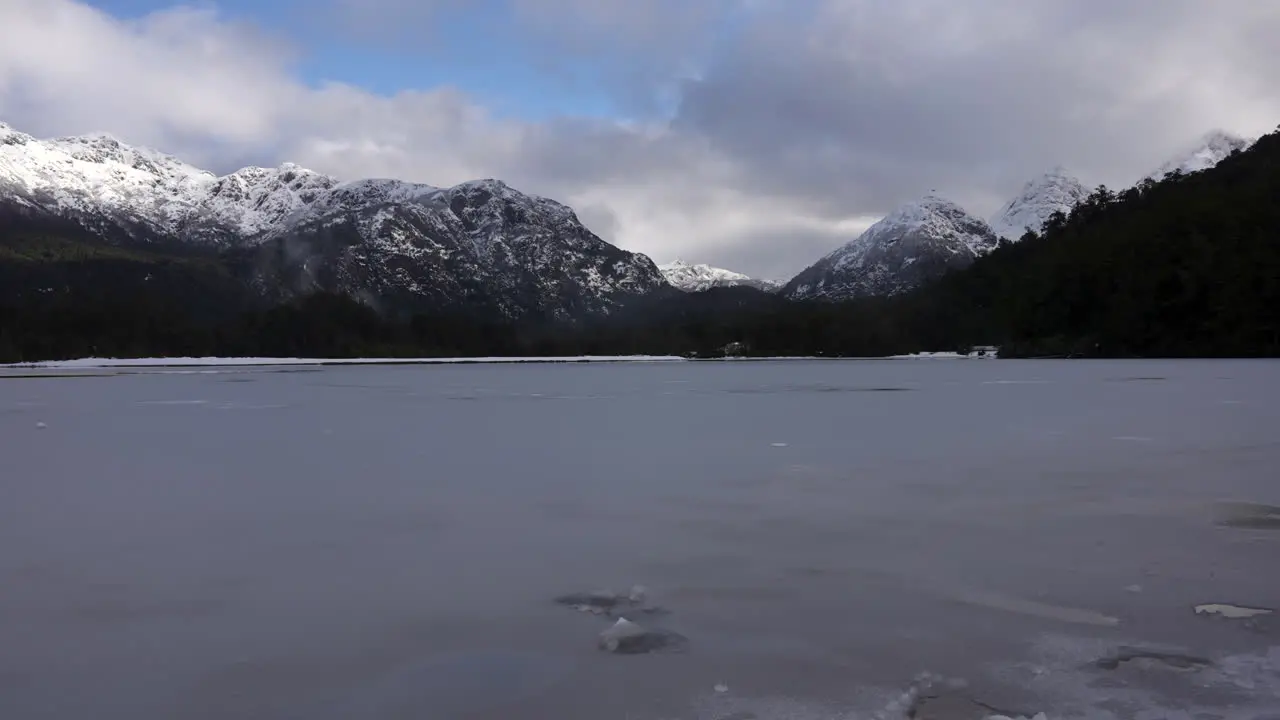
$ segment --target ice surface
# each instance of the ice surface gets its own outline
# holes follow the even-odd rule
[[[1280,713],[1280,656],[1271,616],[1232,621],[1193,614],[1207,600],[1268,607],[1279,594],[1274,529],[1222,524],[1220,502],[1249,503],[1248,519],[1280,506],[1275,428],[1280,426],[1280,367],[1252,361],[918,362],[864,361],[455,366],[443,368],[325,367],[313,371],[113,372],[70,380],[0,381],[4,488],[14,502],[0,503],[0,571],[8,580],[0,603],[0,718],[269,718],[438,717],[675,720],[903,720],[916,697],[951,691],[941,680],[917,691],[911,680],[922,670],[969,681],[962,693],[1010,717],[1258,720]],[[692,640],[685,655],[610,655],[596,649],[597,634],[615,621],[551,604],[560,592],[608,587],[622,595],[638,580],[675,612],[661,621],[621,612],[642,627],[669,627]],[[1192,671],[1127,663],[1113,671],[1095,665],[1120,647],[1158,648],[1211,659],[1214,666]],[[1066,622],[1009,604],[1007,597],[1121,618],[1118,626]],[[911,393],[829,393],[824,388],[911,386]],[[272,412],[217,412],[225,402],[288,407]],[[136,405],[136,400],[209,399],[206,407]],[[1154,445],[1115,443],[1111,437],[1139,431],[1162,439]],[[534,395],[606,397],[591,403],[532,401]],[[953,586],[1007,600],[957,602]],[[1113,382],[1133,376],[1169,378],[1164,384]],[[1218,405],[1223,397],[1249,397],[1245,409]],[[784,438],[794,451],[769,448]]]

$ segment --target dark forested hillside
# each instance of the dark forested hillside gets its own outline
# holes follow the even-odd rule
[[[346,296],[320,294],[272,306],[246,287],[237,256],[183,252],[161,242],[150,249],[112,245],[70,221],[47,222],[19,213],[0,213],[0,362],[85,356],[263,355],[270,356],[679,354],[716,357],[729,345],[734,353],[765,356],[792,355],[864,356],[998,344],[1006,356],[1280,356],[1280,135],[1272,133],[1212,169],[1116,192],[1100,187],[1068,215],[1053,216],[1042,232],[1002,246],[964,269],[908,294],[841,303],[795,302],[747,287],[719,288],[699,293],[657,292],[614,309],[609,315],[567,320],[530,316],[514,321],[481,305],[391,317]]]
[[[963,272],[953,274],[909,299],[899,311],[912,320],[914,337],[932,346],[983,342],[1002,345],[1007,354],[1068,354],[1118,356],[1271,356],[1280,354],[1280,133],[1260,138],[1250,150],[1233,154],[1215,168],[1190,175],[1174,175],[1117,193],[1100,187],[1068,216],[1052,218],[1042,233],[998,249]]]

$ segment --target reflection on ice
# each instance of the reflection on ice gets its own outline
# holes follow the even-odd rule
[[[991,592],[967,589],[960,589],[951,591],[951,596],[959,601],[978,606],[1067,623],[1101,626],[1114,626],[1120,623],[1119,619],[1089,610],[1052,605],[1035,601],[1003,595]]]

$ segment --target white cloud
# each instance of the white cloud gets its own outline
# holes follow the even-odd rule
[[[497,118],[458,88],[426,88],[385,96],[344,84],[309,86],[298,79],[289,43],[205,9],[176,8],[135,21],[121,20],[72,0],[6,0],[0,3],[0,118],[37,136],[106,130],[129,142],[151,145],[216,170],[290,160],[344,178],[389,176],[442,185],[479,177],[501,177],[517,187],[568,202],[602,237],[665,262],[677,256],[781,278],[855,234],[893,205],[935,188],[981,212],[990,211],[1030,175],[1062,161],[1089,181],[1119,184],[1157,166],[1174,148],[1215,125],[1243,133],[1263,133],[1279,122],[1280,6],[1243,0],[1132,0],[1123,4],[1090,0],[992,0],[982,3],[925,0],[667,1],[510,0],[513,21],[540,37],[530,62],[572,62],[597,53],[623,96],[688,77],[671,123],[566,118],[536,123]],[[369,23],[409,25],[429,3],[361,0]],[[581,42],[561,48],[571,34]]]
[[[302,89],[285,74],[287,57],[280,52],[280,42],[267,42],[248,27],[221,22],[212,11],[183,8],[157,13],[135,22],[122,22],[78,3],[61,0],[7,0],[0,7],[0,108],[16,122],[29,123],[46,132],[70,132],[103,126],[134,137],[161,139],[171,135],[189,134],[232,143],[252,143],[275,131],[286,109]]]
[[[802,24],[763,25],[752,30],[686,91],[678,123],[713,139],[718,149],[758,170],[749,174],[759,192],[794,191],[835,205],[852,202],[879,209],[934,188],[978,212],[990,212],[1030,176],[1062,162],[1091,183],[1128,184],[1157,166],[1172,152],[1214,126],[1249,135],[1268,131],[1280,118],[1280,43],[1280,5],[1248,1],[1134,0],[1118,3],[1089,0],[987,0],[978,4],[945,0],[827,0]]]
[[[591,210],[582,214],[612,241],[662,260],[681,255],[700,259],[732,254],[748,229],[771,228],[783,239],[791,234],[824,236],[823,245],[839,243],[853,226],[844,218],[817,219],[797,201],[775,201],[734,191],[734,165],[704,144],[679,137],[667,129],[600,122],[567,122],[538,125],[496,120],[464,94],[450,87],[381,96],[338,83],[310,89],[297,80],[279,41],[228,22],[212,10],[175,9],[127,22],[70,0],[12,0],[0,6],[0,118],[37,136],[107,131],[133,143],[150,145],[224,172],[244,163],[273,164],[288,160],[347,179],[380,175],[445,185],[479,177],[499,177],[521,188]],[[805,248],[805,255],[762,270],[777,274],[804,262],[812,248]]]

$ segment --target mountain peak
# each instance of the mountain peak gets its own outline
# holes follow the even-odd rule
[[[123,144],[117,137],[105,131],[92,131],[78,136],[65,136],[57,139],[65,141],[71,141],[105,146],[110,147],[118,147]]]
[[[996,246],[996,237],[986,222],[971,215],[958,205],[933,191],[921,198],[898,207],[855,239],[829,254],[789,282],[783,292],[795,299],[821,298],[837,300],[870,295],[892,295],[912,289],[953,269],[965,267]]]
[[[453,187],[457,189],[511,189],[509,185],[503,181],[493,178],[480,178],[459,183]]]
[[[1025,183],[1019,194],[1000,209],[990,220],[990,225],[997,236],[1014,241],[1018,240],[1029,230],[1039,232],[1047,220],[1057,211],[1068,215],[1077,204],[1089,196],[1089,190],[1062,166],[1058,165],[1041,175]]]
[[[932,191],[919,199],[905,203],[892,211],[846,247],[863,242],[865,238],[875,238],[903,232],[922,232],[933,236],[962,238],[977,255],[986,251],[986,242],[980,237],[990,232],[985,222],[968,214],[960,205]],[[834,254],[840,253],[845,249],[841,247]],[[966,226],[962,231],[959,226]]]
[[[933,211],[949,212],[959,206],[955,203],[935,190],[931,190],[914,200],[904,203],[893,210],[889,215],[896,213],[911,213],[918,209]]]
[[[1228,132],[1220,127],[1207,131],[1199,140],[1202,145],[1234,145],[1248,142],[1245,138]]]
[[[1245,150],[1251,145],[1252,141],[1220,129],[1214,129],[1204,134],[1147,177],[1159,181],[1169,173],[1178,172],[1188,174],[1212,168],[1234,152]]]
[[[7,144],[11,145],[24,144],[35,139],[13,128],[12,126],[0,121],[0,144]]]

